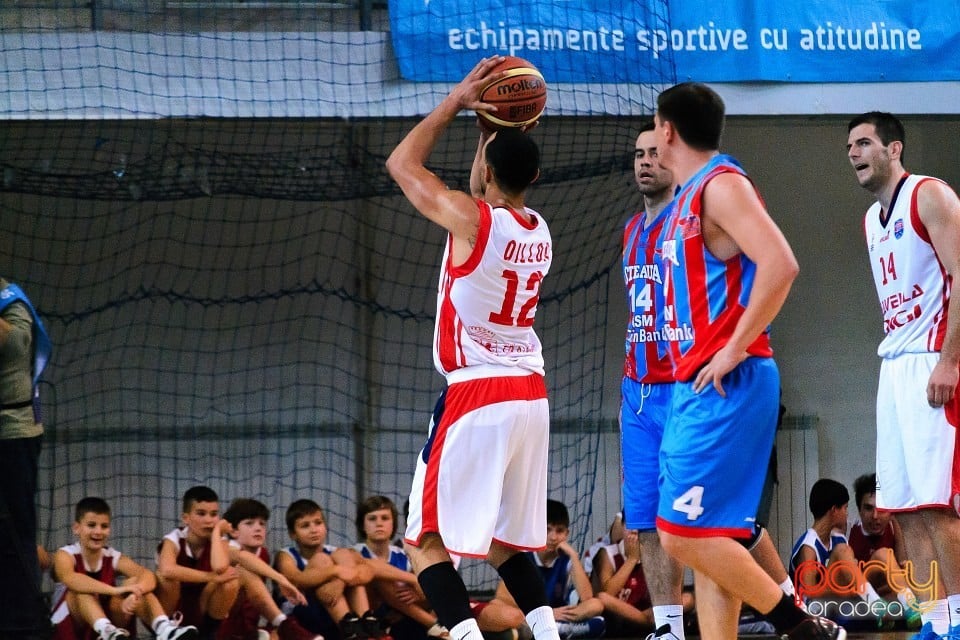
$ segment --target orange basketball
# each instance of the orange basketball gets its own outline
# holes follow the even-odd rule
[[[546,103],[547,87],[542,74],[533,64],[519,57],[507,56],[505,60],[495,67],[495,71],[508,71],[507,76],[486,86],[480,94],[480,101],[498,106],[496,112],[477,112],[485,123],[495,129],[522,126],[535,122],[542,114]]]

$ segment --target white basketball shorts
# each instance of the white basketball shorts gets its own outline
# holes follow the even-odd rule
[[[493,540],[522,551],[543,549],[546,541],[546,506],[549,411],[543,376],[533,374],[514,377],[483,378],[450,384],[438,402],[428,440],[418,458],[411,491],[405,541],[416,546],[425,533],[439,533],[448,552],[470,557],[486,557]]]
[[[950,507],[956,510],[960,504],[960,473],[957,420],[960,401],[957,396],[945,407],[933,408],[928,405],[926,389],[931,372],[939,360],[939,353],[905,354],[881,362],[876,408],[877,418],[877,444],[876,467],[878,485],[876,495],[877,508],[889,511],[911,511],[924,508]]]

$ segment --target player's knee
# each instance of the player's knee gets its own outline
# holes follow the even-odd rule
[[[327,608],[333,607],[338,601],[343,599],[344,595],[345,585],[341,580],[335,579],[329,581],[318,587],[315,592],[319,601]]]
[[[518,628],[526,622],[524,614],[519,608],[509,605],[501,606],[497,614],[499,625],[505,629]]]

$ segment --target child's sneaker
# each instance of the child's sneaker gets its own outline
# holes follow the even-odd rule
[[[175,620],[166,620],[160,624],[156,632],[156,636],[157,640],[198,640],[199,634],[197,628],[191,625],[179,626],[179,617]]]
[[[324,636],[310,632],[306,629],[292,616],[289,616],[281,622],[277,628],[277,633],[280,640],[324,640]]]
[[[368,637],[364,631],[360,618],[354,614],[351,613],[344,616],[338,624],[341,632],[342,640],[367,640]]]
[[[663,624],[653,632],[646,636],[646,640],[677,640],[677,636],[673,633],[669,624]]]
[[[571,622],[565,621],[558,621],[557,625],[559,636],[565,640],[577,638],[598,638],[602,637],[605,631],[605,619],[601,616],[596,616],[584,620]]]
[[[376,616],[372,612],[368,612],[360,618],[360,622],[363,634],[365,634],[367,638],[379,640],[392,640],[392,637],[384,630]]]
[[[845,640],[847,636],[846,631],[843,627],[832,621],[826,618],[815,616],[811,616],[796,626],[782,637],[786,640]]]
[[[99,635],[102,640],[121,640],[125,638],[130,638],[129,632],[123,628],[118,628],[112,625],[108,625]]]

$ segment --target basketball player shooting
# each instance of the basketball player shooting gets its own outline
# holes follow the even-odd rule
[[[439,618],[455,640],[484,640],[470,609],[467,590],[449,554],[485,558],[498,572],[524,614],[536,640],[560,640],[541,576],[524,551],[544,548],[546,540],[546,491],[549,419],[541,344],[533,328],[541,282],[551,266],[552,240],[544,218],[525,205],[525,190],[539,176],[539,149],[522,127],[507,128],[492,134],[482,129],[470,179],[471,194],[450,189],[424,166],[438,140],[462,109],[491,112],[497,108],[479,99],[482,89],[507,74],[493,69],[504,60],[500,56],[482,59],[430,114],[409,132],[386,161],[387,171],[419,213],[448,231],[440,278],[433,350],[434,364],[448,384],[437,403],[427,442],[418,457],[412,486],[405,545],[422,588]]]

